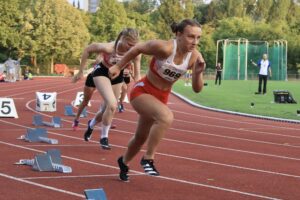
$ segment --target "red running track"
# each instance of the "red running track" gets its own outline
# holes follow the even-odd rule
[[[1,199],[84,199],[83,191],[86,189],[103,188],[109,200],[150,200],[154,199],[163,200],[238,199],[300,199],[300,125],[250,118],[219,113],[195,108],[183,102],[175,96],[171,96],[169,106],[174,113],[175,119],[172,126],[159,146],[156,156],[156,165],[162,176],[156,177],[145,176],[139,164],[143,151],[133,160],[130,166],[130,183],[124,183],[118,180],[118,169],[116,160],[125,150],[128,141],[133,134],[136,126],[137,115],[129,104],[125,105],[126,111],[115,115],[114,122],[118,128],[110,131],[110,141],[113,146],[111,151],[102,150],[99,146],[99,127],[95,130],[91,142],[84,142],[82,137],[85,130],[88,119],[92,118],[97,111],[100,103],[100,97],[96,92],[92,100],[92,107],[88,108],[88,117],[80,120],[80,129],[75,132],[71,130],[72,117],[64,116],[64,106],[69,105],[75,98],[77,92],[82,90],[83,82],[72,84],[68,78],[36,78],[35,80],[0,84],[0,97],[8,97],[13,98],[19,115],[19,119],[5,118],[0,118],[0,159],[0,187]],[[32,121],[32,116],[37,113],[35,109],[35,91],[52,92],[58,92],[57,101],[58,111],[53,113],[49,112],[41,113],[47,121],[54,115],[62,116],[63,128],[47,128],[50,137],[59,140],[59,145],[52,145],[41,143],[29,143],[15,139],[26,132],[26,128],[33,128]],[[46,151],[51,148],[57,148],[61,150],[64,164],[73,168],[72,174],[64,174],[53,172],[37,172],[26,166],[13,165],[20,159],[33,158],[35,154]]]

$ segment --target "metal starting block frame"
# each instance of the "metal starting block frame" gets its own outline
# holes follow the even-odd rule
[[[66,105],[64,108],[64,112],[65,116],[74,116],[77,114],[73,112],[73,107],[70,105]],[[84,108],[80,116],[81,117],[87,117],[87,112],[86,108]]]
[[[48,138],[48,134],[46,129],[42,128],[30,129],[29,127],[27,130],[27,133],[19,138],[17,139],[22,139],[28,142],[42,142],[52,144],[58,144],[58,140],[54,139],[52,139]]]
[[[102,188],[98,188],[100,189],[88,189],[84,190],[84,193],[86,197],[86,200],[107,200],[105,192]]]
[[[61,126],[61,118],[56,116],[52,117],[52,118],[51,122],[47,122],[43,121],[43,119],[42,115],[34,115],[33,118],[33,125],[36,126],[42,126],[44,125],[56,128],[60,128]]]
[[[62,163],[61,152],[57,149],[50,149],[45,153],[41,154],[37,154],[34,159],[24,159],[18,160],[20,161],[14,164],[25,165],[27,165],[32,166],[33,170],[40,171],[45,171],[49,172],[51,171],[65,173],[70,173],[72,172],[72,168],[68,166],[63,165]]]

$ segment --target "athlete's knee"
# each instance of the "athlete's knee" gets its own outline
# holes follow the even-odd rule
[[[161,123],[165,125],[170,126],[172,124],[174,117],[173,113],[169,110],[164,110],[166,111],[161,112],[158,118],[159,123]]]
[[[117,107],[117,102],[115,101],[116,102],[111,102],[106,105],[106,110],[108,110],[110,112],[114,113],[116,111]]]

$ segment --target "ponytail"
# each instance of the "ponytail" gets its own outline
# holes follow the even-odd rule
[[[194,19],[185,19],[183,20],[179,23],[173,22],[170,27],[171,27],[172,32],[176,34],[177,32],[181,32],[182,33],[184,31],[185,27],[189,25],[192,26],[196,26],[200,28],[201,28],[201,26],[198,21],[197,21]]]

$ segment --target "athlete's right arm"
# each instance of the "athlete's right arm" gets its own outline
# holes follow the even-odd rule
[[[150,55],[159,58],[164,58],[168,56],[168,43],[167,41],[159,40],[152,40],[142,43],[140,43],[131,48],[117,64],[111,67],[110,66],[109,73],[111,78],[113,79],[117,77],[122,69],[126,66],[126,64],[132,60],[137,56],[140,54]]]
[[[88,57],[93,53],[99,53],[97,54],[103,53],[108,51],[110,45],[108,44],[110,43],[93,43],[91,44],[85,48],[82,54],[80,64],[79,72],[74,76],[72,81],[75,83],[76,82],[83,77],[83,71],[86,67],[87,65]]]

